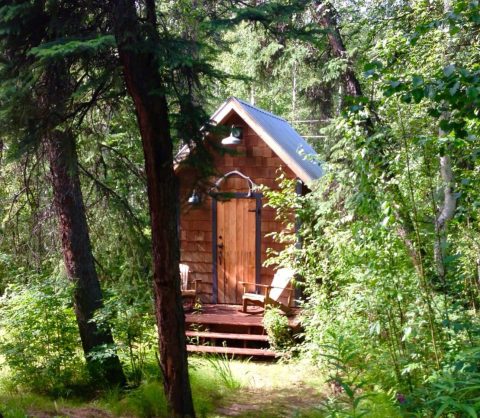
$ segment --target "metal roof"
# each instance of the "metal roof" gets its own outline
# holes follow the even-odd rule
[[[323,170],[316,157],[317,155],[313,148],[294,130],[286,120],[262,109],[256,107],[235,97],[230,97],[219,107],[211,117],[211,121],[218,125],[234,112],[238,114],[266,143],[289,168],[294,172],[297,177],[305,183],[308,183],[323,176]],[[190,151],[189,147],[185,145],[176,156],[175,161],[176,166],[187,156]]]
[[[276,153],[292,170],[302,181],[306,183],[316,179],[323,175],[323,171],[318,161],[317,155],[313,148],[298,134],[286,120],[262,109],[256,107],[235,97],[230,97],[214,114],[211,119],[218,123],[225,118],[231,109],[235,110],[244,120]]]

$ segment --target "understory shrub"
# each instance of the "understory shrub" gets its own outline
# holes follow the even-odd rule
[[[293,346],[293,339],[288,319],[282,312],[280,309],[272,307],[267,307],[265,310],[263,320],[263,325],[267,333],[269,343],[272,348],[277,351],[285,351],[289,349]]]
[[[116,351],[123,365],[124,371],[129,381],[130,385],[137,386],[146,379],[160,378],[156,355],[158,348],[158,339],[154,314],[152,295],[148,281],[144,279],[134,279],[130,281],[111,283],[109,288],[105,293],[103,307],[95,313],[95,320],[100,324],[110,324],[113,333]]]
[[[0,319],[1,334],[0,343],[0,350],[10,370],[10,381],[38,392],[66,395],[70,387],[86,380],[86,374],[72,302],[72,286],[65,277],[39,276],[29,280],[28,286],[19,284],[10,284],[0,300],[2,315]]]
[[[416,397],[419,401],[418,410],[424,409],[433,410],[436,417],[443,416],[458,416],[477,417],[480,410],[480,348],[477,346],[473,348],[459,352],[451,361],[445,363],[444,367],[439,371],[434,373],[429,377],[425,386],[417,391]]]

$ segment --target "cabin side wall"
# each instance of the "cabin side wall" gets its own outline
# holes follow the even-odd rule
[[[189,265],[190,269],[189,281],[201,280],[200,291],[202,301],[208,303],[212,302],[213,284],[213,253],[212,249],[213,241],[212,198],[203,193],[201,205],[191,206],[186,203],[193,189],[196,176],[194,171],[184,168],[179,173],[181,202],[180,225],[181,255],[181,262]],[[278,186],[276,179],[279,174],[280,167],[289,179],[297,177],[253,130],[242,121],[238,116],[234,116],[225,123],[228,127],[233,124],[243,127],[243,135],[242,144],[234,148],[237,155],[217,155],[214,159],[214,165],[219,177],[231,171],[236,170],[251,178],[254,183],[276,190]],[[264,268],[263,264],[267,257],[267,248],[282,250],[282,245],[274,242],[268,234],[281,231],[285,228],[283,224],[275,219],[275,209],[263,206],[261,213],[261,268],[260,279],[262,284],[271,284],[274,272],[273,266]],[[222,183],[221,191],[236,192],[248,192],[247,181],[237,176],[231,176]],[[262,206],[267,202],[262,198]]]

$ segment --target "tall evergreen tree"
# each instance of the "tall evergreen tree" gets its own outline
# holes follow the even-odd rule
[[[96,351],[113,344],[112,332],[105,326],[100,328],[94,320],[94,312],[102,306],[102,294],[94,262],[80,184],[73,123],[77,112],[72,106],[72,96],[84,84],[72,74],[74,66],[79,64],[82,49],[72,50],[75,41],[68,38],[78,38],[86,18],[80,3],[58,2],[49,5],[42,1],[29,2],[23,1],[1,1],[0,6],[0,25],[1,29],[0,46],[4,60],[2,68],[2,117],[4,125],[12,138],[17,138],[16,144],[28,152],[28,148],[44,145],[49,161],[55,208],[58,218],[60,239],[67,276],[75,283],[74,294],[75,311],[85,357],[93,377],[104,379],[111,384],[120,385],[126,384],[119,358],[114,354],[101,361],[94,360]]]
[[[164,385],[172,416],[179,417],[195,417],[188,375],[184,315],[181,301],[179,269],[178,211],[178,188],[173,166],[173,145],[170,130],[165,80],[162,76],[160,62],[163,57],[159,56],[161,44],[156,18],[157,14],[155,1],[151,0],[145,2],[145,7],[139,10],[134,0],[119,0],[111,3],[114,30],[127,89],[134,102],[144,151],[148,195],[151,221],[155,304],[159,338],[160,362],[164,381]]]

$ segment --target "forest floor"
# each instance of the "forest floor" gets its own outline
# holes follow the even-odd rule
[[[305,362],[277,363],[262,363],[247,361],[193,358],[191,362],[193,366],[192,387],[195,399],[198,416],[215,418],[230,417],[251,418],[298,417],[322,417],[317,408],[325,397],[322,393],[325,387],[324,382],[317,370]],[[154,405],[161,395],[161,385],[156,382],[142,386],[131,395],[108,396],[88,402],[75,401],[59,399],[55,400],[28,394],[0,394],[0,410],[4,418],[22,418],[26,417],[39,418],[67,417],[72,418],[112,418],[116,417],[131,418],[154,416],[166,416],[160,407],[158,411]]]
[[[325,388],[324,380],[316,369],[306,362],[279,363],[271,364],[247,362],[232,363],[232,373],[242,384],[240,388],[223,399],[222,404],[216,411],[215,417],[259,417],[263,418],[309,416],[316,411],[325,396],[323,392]]]

